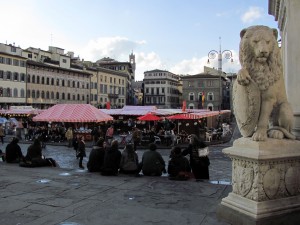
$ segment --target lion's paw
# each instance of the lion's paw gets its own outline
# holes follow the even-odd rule
[[[257,141],[265,141],[267,138],[267,132],[265,131],[257,131],[253,134],[252,139],[252,140]]]
[[[283,139],[284,137],[284,135],[282,131],[278,130],[270,130],[269,132],[268,130],[268,135],[270,138],[279,139]]]
[[[251,77],[250,76],[247,70],[246,69],[242,69],[238,72],[237,81],[240,85],[245,86],[249,84],[250,82]]]

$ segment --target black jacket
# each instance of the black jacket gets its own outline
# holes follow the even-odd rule
[[[121,153],[118,149],[118,146],[113,146],[109,148],[108,147],[105,151],[105,154],[103,164],[101,171],[102,171],[101,174],[104,175],[118,175],[119,166],[120,166],[121,157]]]
[[[89,159],[87,165],[87,169],[88,167],[89,172],[100,172],[103,164],[105,152],[105,149],[102,147],[97,146],[93,146],[93,147],[89,155]]]
[[[172,155],[170,160],[168,164],[168,173],[171,177],[175,177],[178,176],[179,172],[191,172],[191,170],[188,159],[181,155]]]
[[[9,143],[6,148],[6,161],[9,163],[18,162],[24,158],[20,147],[17,143]]]

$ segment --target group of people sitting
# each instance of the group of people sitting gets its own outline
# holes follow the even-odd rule
[[[28,147],[26,155],[24,156],[18,143],[19,139],[15,137],[13,137],[10,143],[6,146],[5,153],[5,161],[8,163],[19,163],[20,166],[25,167],[40,167],[47,166],[56,167],[58,166],[55,160],[51,158],[45,158],[42,154],[42,147],[41,143],[39,139],[35,139],[33,143]]]
[[[110,146],[106,144],[104,139],[100,138],[95,146],[93,146],[91,153],[90,151],[89,159],[87,163],[88,172],[99,172],[105,176],[115,176],[119,174],[130,174],[138,176],[141,173],[146,176],[160,176],[164,173],[168,173],[170,179],[179,180],[186,180],[192,177],[198,180],[201,179],[209,179],[209,172],[208,167],[210,163],[207,155],[199,156],[199,149],[202,149],[206,147],[205,143],[199,140],[196,135],[192,135],[192,139],[190,145],[182,151],[180,147],[178,146],[173,147],[170,154],[168,165],[166,171],[166,164],[161,154],[156,151],[157,147],[153,142],[149,146],[149,150],[144,152],[140,162],[137,154],[132,144],[127,144],[122,152],[119,150],[118,141],[113,139]],[[189,161],[185,156],[189,155]]]
[[[157,147],[153,142],[149,146],[149,150],[144,152],[140,162],[137,154],[132,144],[127,144],[125,148],[122,152],[119,149],[119,144],[117,140],[113,140],[110,145],[106,143],[105,138],[100,138],[93,147],[89,155],[87,166],[89,172],[99,172],[105,176],[116,176],[120,173],[125,174],[130,174],[138,176],[141,173],[146,176],[160,176],[164,173],[168,173],[170,179],[179,180],[186,180],[192,177],[196,179],[209,179],[209,172],[208,167],[210,163],[207,155],[199,156],[199,150],[205,148],[206,146],[204,142],[200,141],[196,135],[192,135],[191,142],[188,147],[183,150],[178,146],[173,147],[170,153],[168,165],[166,171],[166,164],[161,154],[156,151]],[[41,142],[37,139],[28,147],[26,156],[24,156],[18,143],[19,139],[14,137],[6,147],[6,163],[19,163],[20,166],[25,167],[33,167],[50,166],[54,167],[58,166],[55,160],[51,158],[43,158]],[[80,159],[79,164],[80,168],[84,168],[82,164],[82,158],[86,157],[84,143],[84,139],[79,138],[77,158]],[[189,161],[185,156],[189,155]],[[82,142],[83,147],[80,147]]]

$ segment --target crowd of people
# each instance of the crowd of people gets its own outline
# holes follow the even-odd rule
[[[191,142],[188,147],[182,150],[179,146],[175,146],[171,149],[168,164],[164,160],[161,154],[157,150],[157,145],[153,143],[149,143],[149,149],[144,152],[140,161],[136,151],[135,144],[127,144],[122,152],[119,149],[119,142],[116,140],[112,140],[110,145],[107,141],[108,140],[101,137],[93,147],[88,159],[87,166],[89,172],[98,172],[105,176],[116,176],[119,174],[130,174],[138,176],[142,173],[145,176],[160,176],[164,173],[168,173],[170,179],[179,180],[186,180],[190,178],[195,178],[196,180],[209,179],[209,169],[210,161],[207,155],[199,155],[199,151],[207,147],[204,142],[199,139],[196,135],[191,135]],[[189,155],[189,159],[185,157]]]
[[[145,151],[140,161],[136,152],[141,133],[138,129],[134,128],[132,135],[133,143],[127,143],[123,151],[119,151],[119,142],[113,138],[114,128],[112,124],[103,135],[95,134],[93,140],[94,144],[88,157],[87,168],[89,172],[98,172],[104,176],[116,176],[119,174],[131,174],[137,176],[141,174],[148,176],[160,176],[164,173],[168,173],[170,179],[179,180],[186,180],[190,178],[201,179],[209,179],[209,159],[207,155],[199,156],[199,150],[206,148],[206,144],[195,135],[191,135],[191,141],[187,148],[182,149],[178,146],[172,147],[167,165],[161,154],[157,150],[157,146],[153,141],[149,145],[149,149]],[[28,147],[26,155],[23,155],[20,147],[18,144],[18,138],[14,137],[6,147],[5,155],[7,163],[19,163],[20,166],[27,167],[52,166],[58,166],[56,162],[53,158],[45,158],[42,153],[42,146],[40,138],[35,138],[32,144]],[[86,150],[85,137],[78,134],[74,135],[72,128],[68,128],[64,135],[67,141],[69,147],[73,147],[75,151],[75,155],[78,160],[78,165],[80,169],[84,169],[83,158],[87,157]]]

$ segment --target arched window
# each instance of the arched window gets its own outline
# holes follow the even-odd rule
[[[13,79],[12,78],[12,73],[9,71],[7,71],[6,75],[6,79],[9,80]]]
[[[32,90],[32,98],[35,98],[35,90]]]
[[[85,99],[84,95],[82,95],[82,101],[86,100]]]
[[[45,92],[43,90],[41,93],[41,98],[44,99],[45,97]]]
[[[31,79],[29,78],[31,78],[29,73],[27,76],[27,83],[30,83],[31,81]]]
[[[75,101],[76,97],[75,98],[75,94],[73,94],[73,101]]]
[[[37,84],[40,84],[40,76],[37,76]]]
[[[89,89],[89,85],[88,82],[86,86],[87,88],[88,89]]]
[[[195,93],[191,92],[189,94],[189,101],[194,101],[194,94]]]
[[[56,94],[56,99],[60,99],[60,95],[58,91]]]
[[[67,82],[67,86],[70,87],[70,83],[71,83],[69,79]]]
[[[22,73],[20,75],[20,81],[24,82],[25,80],[25,75],[26,74]]]
[[[27,98],[31,98],[31,91],[29,90],[27,90]]]
[[[80,82],[78,80],[77,84],[77,88],[80,88]]]
[[[202,101],[202,96],[205,94],[203,92],[199,92],[198,95],[198,101]]]
[[[69,94],[68,92],[67,98],[69,101],[71,97],[70,92]]]
[[[7,90],[6,93],[7,91],[6,95],[7,93],[7,97],[11,97],[12,96],[11,89],[9,88],[5,89]]]
[[[56,85],[59,86],[60,82],[59,83],[59,79],[56,79]]]
[[[77,95],[77,99],[79,102],[80,98],[80,95],[78,93]]]
[[[195,107],[193,103],[190,103],[188,106],[189,109],[194,109]]]
[[[15,72],[13,74],[13,80],[15,81],[19,81],[19,73]]]
[[[51,92],[51,99],[54,99],[54,92]]]
[[[46,79],[46,84],[49,85],[50,83],[50,78],[48,76]]]
[[[72,82],[72,87],[75,88],[75,81]]]
[[[40,91],[38,89],[36,93],[36,98],[40,98]]]
[[[45,84],[45,79],[46,78],[42,77],[41,82],[41,84]]]
[[[62,85],[64,88],[65,84],[65,80],[62,80]]]
[[[98,99],[98,97],[96,93],[94,96],[94,100],[97,101]],[[91,96],[92,96],[92,95],[91,94]]]
[[[18,89],[16,88],[14,88],[13,95],[13,97],[18,97]]]
[[[93,101],[93,95],[91,95],[91,99],[89,100]]]
[[[210,91],[207,95],[207,100],[209,101],[213,101],[214,99],[214,94],[211,92]]]
[[[20,97],[24,98],[25,96],[25,90],[23,89],[21,89],[20,94],[21,96]]]
[[[62,93],[62,99],[65,100],[65,93]]]
[[[46,93],[46,99],[49,99],[50,98],[50,94],[48,90]]]
[[[32,83],[35,83],[35,75],[33,75],[32,78]]]
[[[54,85],[54,78],[51,78],[51,85]]]

